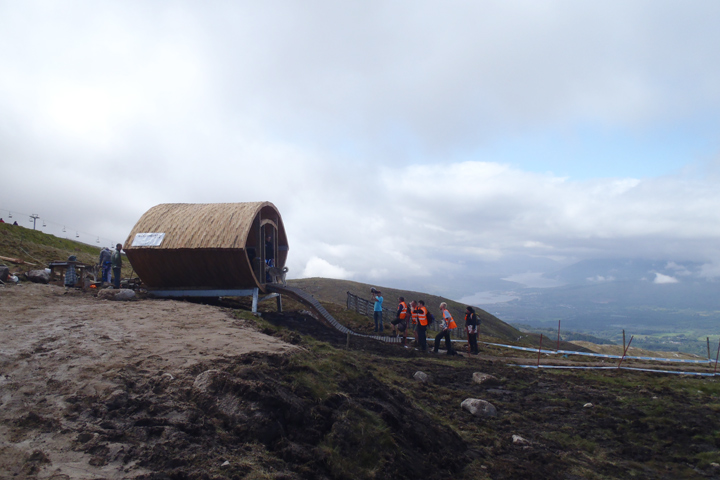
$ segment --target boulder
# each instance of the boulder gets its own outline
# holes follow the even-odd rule
[[[497,415],[497,411],[495,406],[488,402],[484,400],[471,398],[466,398],[461,404],[461,408],[476,416],[487,417],[493,417]]]
[[[0,265],[0,281],[5,282],[7,282],[9,275],[9,267],[8,267],[4,265]]]
[[[512,435],[512,440],[513,444],[522,445],[528,445],[532,443],[528,440],[524,438],[519,435]]]
[[[427,383],[429,380],[429,378],[427,374],[421,371],[417,371],[413,376],[414,379],[423,383]]]
[[[97,297],[101,299],[113,300],[118,301],[122,301],[131,300],[135,298],[135,291],[128,289],[104,289],[99,291]]]
[[[473,382],[480,384],[491,385],[498,385],[501,383],[499,379],[493,375],[487,374],[480,372],[474,372],[472,378]]]
[[[202,393],[214,393],[217,389],[219,381],[220,382],[224,379],[224,375],[219,370],[211,369],[198,374],[193,384],[193,389],[197,390]]]
[[[28,280],[35,283],[40,283],[45,284],[49,283],[50,279],[50,274],[44,270],[34,270],[28,271],[25,275]]]

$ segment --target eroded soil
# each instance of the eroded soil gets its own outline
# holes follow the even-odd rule
[[[0,478],[109,479],[257,479],[261,478],[494,479],[718,478],[720,390],[715,380],[626,372],[565,372],[525,370],[512,366],[502,351],[484,348],[481,357],[432,355],[367,339],[352,338],[349,350],[345,348],[347,338],[302,312],[264,313],[260,320],[226,307],[157,300],[115,303],[55,287],[27,285],[0,291],[3,315],[0,337]],[[467,397],[486,399],[498,409],[496,417],[473,417],[459,407]],[[478,371],[494,375],[498,380],[483,385],[472,383],[472,373]],[[412,377],[418,369],[430,374],[430,383],[419,383]],[[513,434],[525,439],[514,443]]]
[[[40,478],[128,478],[148,472],[127,454],[135,446],[126,442],[122,435],[108,435],[110,423],[94,422],[101,413],[115,412],[130,405],[147,405],[167,386],[181,383],[198,363],[256,352],[282,355],[298,348],[262,333],[234,317],[225,309],[184,302],[157,300],[118,302],[97,299],[78,290],[66,290],[62,287],[27,283],[19,286],[0,289],[0,306],[2,313],[0,324],[0,479],[14,475],[36,475]],[[143,392],[138,398],[135,393],[138,388]],[[105,439],[98,444],[97,437]]]

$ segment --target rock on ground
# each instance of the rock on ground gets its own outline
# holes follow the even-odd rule
[[[103,289],[98,292],[97,298],[102,299],[121,301],[131,300],[135,298],[135,291],[128,289],[121,289],[117,290],[113,289]]]
[[[427,374],[421,371],[417,371],[413,376],[414,379],[424,383],[428,383],[429,378]]]
[[[207,370],[198,375],[197,376],[193,384],[193,388],[197,390],[202,393],[214,393],[216,389],[216,385],[219,379],[221,379],[223,376],[220,371],[215,369],[210,369],[212,370]]]
[[[493,417],[497,415],[497,410],[495,406],[488,402],[480,399],[469,398],[464,400],[461,404],[461,408],[476,416],[482,416]]]
[[[480,384],[493,385],[498,385],[501,383],[498,378],[492,375],[479,372],[474,372],[472,378],[473,382]]]
[[[49,283],[50,278],[50,274],[44,270],[30,270],[25,275],[28,280],[35,283],[40,283],[45,284]]]

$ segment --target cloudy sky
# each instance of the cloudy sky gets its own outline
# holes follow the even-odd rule
[[[326,276],[422,290],[461,299],[488,289],[500,277],[525,282],[583,259],[640,257],[671,262],[697,261],[705,278],[720,277],[720,61],[720,3],[716,1],[397,1],[301,2],[183,1],[44,2],[0,0],[0,215],[29,226],[27,214],[37,212],[49,232],[106,244],[123,241],[144,211],[159,203],[272,201],[282,213],[290,243],[290,277]]]

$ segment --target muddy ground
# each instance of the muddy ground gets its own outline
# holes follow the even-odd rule
[[[232,303],[209,306],[186,302],[147,299],[124,303],[99,300],[90,295],[57,287],[26,284],[0,290],[0,478],[85,479],[278,479],[403,478],[446,479],[719,478],[720,390],[715,380],[625,372],[538,372],[514,367],[502,351],[485,348],[480,357],[431,355],[371,340],[352,339],[350,350],[345,349],[346,338],[301,311],[267,312],[258,320]],[[486,399],[498,408],[496,417],[474,418],[458,406],[467,397]],[[478,386],[470,380],[474,371],[493,374],[498,381]],[[418,369],[430,374],[431,383],[419,383],[412,378]],[[522,436],[526,442],[513,443],[513,435]]]
[[[147,472],[126,455],[133,446],[114,436],[96,449],[94,440],[99,434],[106,438],[109,429],[93,422],[100,410],[109,414],[140,400],[130,393],[141,385],[150,389],[145,394],[152,397],[169,385],[179,383],[198,364],[255,352],[280,355],[296,350],[295,346],[261,333],[235,317],[226,309],[176,301],[152,300],[117,302],[96,299],[93,295],[56,286],[26,283],[0,289],[0,462],[0,479],[15,474],[37,474],[39,478],[130,478]]]

